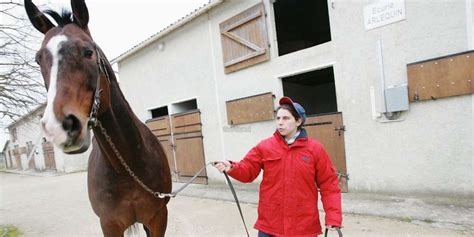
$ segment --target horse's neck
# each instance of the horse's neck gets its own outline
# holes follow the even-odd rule
[[[98,120],[99,120],[106,133],[106,135],[100,127],[94,128],[94,133],[102,153],[109,161],[114,168],[120,170],[124,168],[120,166],[120,162],[117,158],[116,152],[117,150],[127,163],[137,162],[143,151],[143,138],[140,129],[141,123],[133,113],[129,105],[126,101],[119,87],[113,74],[109,74],[111,83],[110,87],[111,107],[98,116]]]

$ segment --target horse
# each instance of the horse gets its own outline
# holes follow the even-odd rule
[[[64,11],[60,13],[50,10],[42,12],[29,0],[25,0],[24,4],[26,12],[31,23],[44,37],[41,47],[37,52],[36,57],[47,91],[47,103],[44,114],[40,121],[40,125],[45,137],[68,154],[75,154],[85,152],[91,144],[91,131],[93,131],[92,148],[88,163],[88,195],[93,210],[99,218],[103,236],[123,236],[125,230],[136,223],[142,223],[148,236],[164,236],[167,227],[168,215],[167,204],[171,196],[164,195],[171,192],[171,177],[170,170],[164,151],[159,142],[146,125],[142,123],[132,111],[122,92],[109,62],[102,51],[93,40],[88,27],[89,13],[84,0],[71,0],[72,12]],[[58,25],[52,24],[53,19]],[[52,20],[45,16],[50,15]]]

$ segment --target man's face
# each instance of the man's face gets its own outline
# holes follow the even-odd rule
[[[296,132],[299,125],[301,125],[301,119],[295,121],[295,117],[286,109],[279,109],[276,118],[277,128],[280,134],[285,137],[289,137],[293,136]]]

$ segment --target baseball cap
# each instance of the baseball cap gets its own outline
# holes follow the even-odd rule
[[[283,97],[279,100],[279,104],[281,105],[286,104],[291,106],[298,114],[302,120],[302,124],[304,124],[306,119],[306,115],[305,110],[299,103],[293,102],[291,98],[287,97]]]

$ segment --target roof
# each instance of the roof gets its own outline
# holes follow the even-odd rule
[[[21,121],[25,120],[27,118],[31,115],[42,109],[44,109],[46,105],[46,103],[42,103],[37,107],[32,110],[26,114],[22,116],[7,126],[8,129],[12,128],[15,125]]]
[[[136,45],[131,48],[112,60],[111,63],[113,64],[119,62],[128,57],[132,55],[145,47],[151,44],[159,39],[172,32],[191,21],[197,17],[207,12],[211,9],[217,6],[226,0],[209,0],[209,3],[205,4],[202,6],[196,9],[192,12],[173,23]]]

